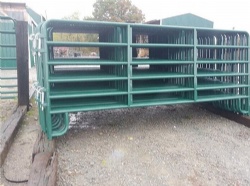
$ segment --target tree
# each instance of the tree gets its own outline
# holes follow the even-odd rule
[[[76,11],[77,12],[74,12],[70,15],[64,17],[61,19],[70,20],[80,20],[80,12]]]
[[[70,33],[57,32],[53,34],[53,40],[55,41],[74,42],[98,42],[98,36],[97,34],[81,33],[74,33],[73,31]],[[61,58],[61,56],[65,56],[69,57],[77,55],[91,55],[91,53],[98,53],[98,48],[94,47],[54,47],[54,53],[58,54]],[[81,20],[80,18],[80,14],[79,12],[75,12],[70,15],[63,17],[64,20]]]
[[[134,22],[139,23],[144,21],[145,17],[141,10],[136,7],[136,6],[132,4],[130,0],[96,0],[96,1],[93,6],[94,10],[92,14],[93,14],[93,18],[94,20],[105,21],[124,22]]]

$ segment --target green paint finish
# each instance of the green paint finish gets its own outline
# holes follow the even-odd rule
[[[16,71],[15,71],[17,66],[16,61],[16,44],[15,25],[15,21],[9,17],[6,17],[0,16],[0,70],[6,72],[1,73],[0,82],[0,87],[1,89],[0,94],[0,99],[14,99],[17,97],[17,93],[16,88],[17,90],[17,85],[10,82],[17,79],[17,75],[13,75]],[[8,70],[12,70],[11,75],[13,76],[8,76],[10,75],[5,71],[10,71]]]
[[[53,137],[63,135],[69,127],[68,113],[73,112],[136,107],[201,102],[213,102],[215,106],[243,114],[249,115],[250,83],[249,37],[247,32],[208,29],[200,28],[118,23],[83,21],[49,20],[40,25],[37,30],[37,45],[35,51],[35,58],[37,62],[37,100],[39,107],[39,116],[41,127],[46,133],[49,139]],[[98,35],[98,41],[58,41],[53,39],[54,33],[83,34],[93,34]],[[78,56],[70,56],[70,53],[80,47],[98,48],[99,53],[93,53],[93,57],[82,54]]]
[[[0,67],[3,68],[11,68],[16,67],[16,42],[15,29],[15,25],[14,20],[8,17],[0,17]]]

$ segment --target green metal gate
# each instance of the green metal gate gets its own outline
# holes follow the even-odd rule
[[[17,84],[16,53],[16,37],[15,26],[15,22],[12,18],[0,16],[0,64],[1,76],[0,74],[1,83],[0,88],[1,86],[1,99],[12,99],[17,97]]]
[[[180,27],[104,22],[49,20],[40,25],[34,41],[37,65],[37,100],[39,107],[40,124],[49,139],[63,134],[67,131],[69,123],[68,113],[72,112],[135,107],[157,105],[203,102],[213,102],[215,106],[242,114],[250,115],[250,76],[249,37],[248,33],[241,31],[206,29],[202,28]],[[71,55],[72,51],[82,52],[91,51],[97,56]],[[96,38],[96,41],[76,40],[81,37]],[[141,58],[138,54],[140,50],[148,51],[147,55]],[[65,36],[58,40],[58,35]]]

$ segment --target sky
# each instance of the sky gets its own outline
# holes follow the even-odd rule
[[[160,19],[187,13],[192,13],[201,17],[205,18],[214,22],[214,28],[219,29],[231,29],[248,31],[250,34],[250,9],[249,0],[182,0],[131,0],[133,4],[137,6],[145,15],[147,21],[155,19]],[[96,0],[66,0],[62,1],[56,0],[3,0],[1,1],[16,2],[25,2],[27,6],[28,6],[49,19],[60,19],[65,16],[68,16],[77,11],[81,13],[81,17],[88,16],[92,16],[93,6]]]

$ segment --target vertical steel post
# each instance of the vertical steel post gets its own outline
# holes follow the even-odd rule
[[[132,75],[132,67],[130,63],[132,62],[132,46],[131,48],[132,40],[132,29],[130,25],[128,23],[127,28],[127,75],[128,81],[127,79],[128,85],[128,106],[130,106],[133,102],[132,93],[131,95],[132,89],[132,83],[131,85],[132,81],[131,79]]]
[[[249,37],[250,37],[248,33],[248,42],[247,41],[248,50],[247,54],[248,66],[247,64],[248,68],[247,72],[248,74],[248,93],[247,91],[248,95],[248,107],[247,105],[248,113],[249,117],[250,115],[250,38]]]
[[[198,98],[197,87],[197,55],[198,51],[197,46],[198,43],[197,38],[197,29],[194,29],[194,35],[193,33],[194,40],[193,38],[194,44],[193,42],[194,48],[194,65],[193,63],[194,67],[194,101],[196,102]]]
[[[28,49],[28,23],[25,21],[17,21],[16,24],[16,46],[17,66],[17,73],[18,81],[17,79],[18,85],[18,105],[26,105],[28,110],[29,106],[29,78]]]

